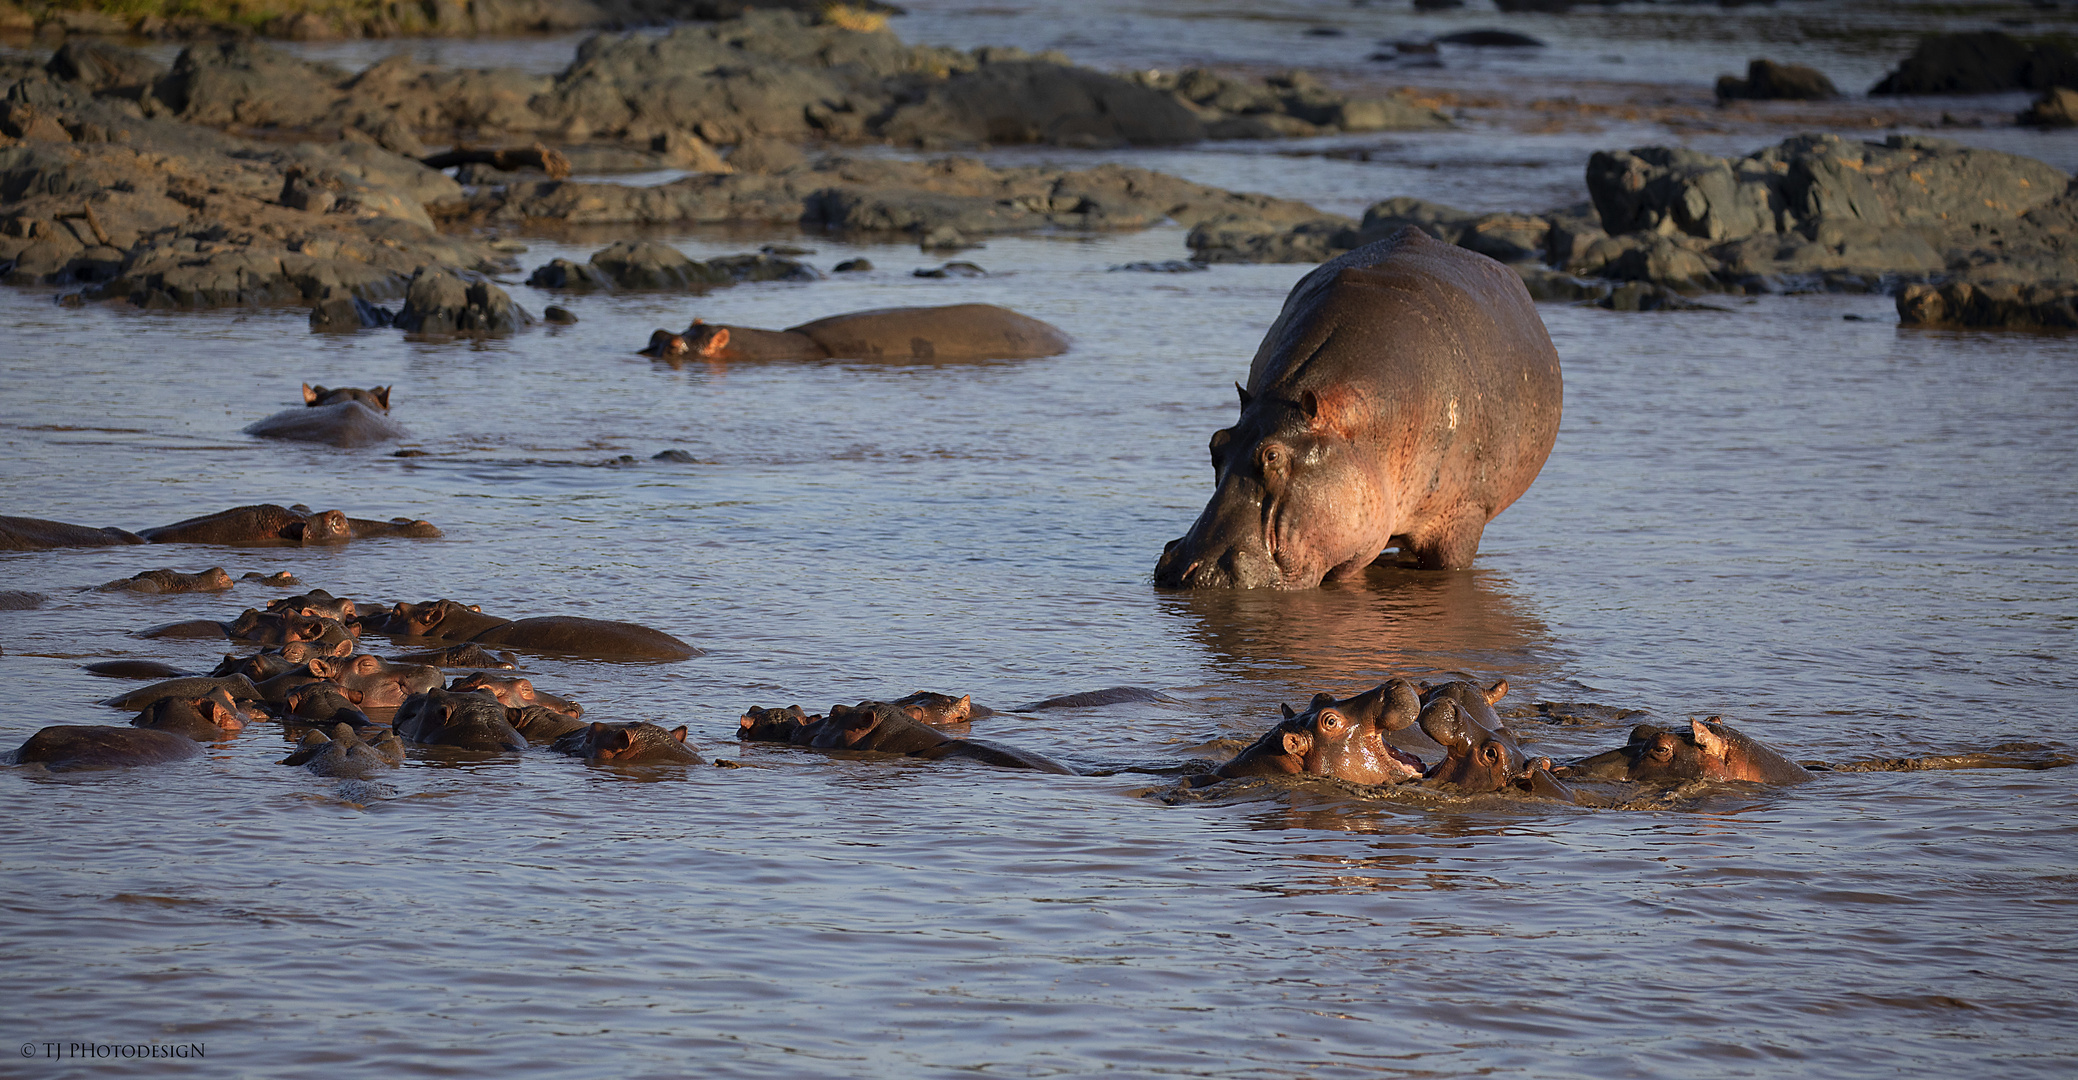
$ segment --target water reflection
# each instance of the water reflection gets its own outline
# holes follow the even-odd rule
[[[1276,680],[1308,694],[1321,690],[1343,694],[1399,674],[1419,677],[1461,672],[1485,681],[1503,677],[1519,685],[1545,676],[1551,668],[1549,629],[1513,594],[1507,577],[1483,568],[1452,572],[1427,572],[1395,567],[1373,567],[1362,580],[1301,591],[1251,590],[1202,590],[1164,594],[1159,601],[1227,674],[1243,680]]]

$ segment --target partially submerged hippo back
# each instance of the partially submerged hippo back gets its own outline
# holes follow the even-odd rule
[[[611,724],[595,722],[572,731],[555,741],[551,749],[582,758],[594,763],[623,765],[646,764],[702,764],[703,760],[692,746],[686,743],[687,728],[683,725],[668,731],[655,723],[639,722]]]
[[[703,654],[700,650],[668,634],[634,623],[569,616],[551,616],[516,620],[477,633],[470,639],[480,644],[608,659],[631,660],[682,660]]]
[[[1051,325],[1010,310],[986,304],[963,304],[938,307],[889,308],[834,316],[788,328],[816,342],[831,358],[908,361],[928,361],[1036,358],[1066,353],[1071,343],[1067,335]]]
[[[6,516],[0,516],[0,550],[9,551],[40,550],[61,547],[94,547],[139,544],[147,542],[143,537],[120,529],[83,526],[42,519]]]
[[[46,727],[35,733],[11,755],[15,765],[42,764],[49,772],[117,768],[177,761],[196,756],[201,752],[196,741],[178,734],[127,726],[65,725]]]
[[[1154,575],[1161,587],[1308,588],[1358,575],[1391,545],[1433,570],[1469,566],[1486,524],[1530,487],[1556,439],[1561,403],[1559,358],[1518,275],[1498,263],[1410,228],[1317,267],[1294,288],[1253,361],[1236,424],[1211,437],[1216,492],[1189,532],[1167,546]]]
[[[283,410],[254,422],[243,429],[244,433],[260,437],[349,448],[377,445],[410,437],[410,431],[388,417],[386,413],[357,400],[339,400],[328,404]]]
[[[231,589],[234,583],[227,571],[220,566],[189,574],[165,568],[138,573],[130,578],[112,581],[98,587],[96,591],[129,591],[147,594],[171,594],[195,592],[217,592]]]

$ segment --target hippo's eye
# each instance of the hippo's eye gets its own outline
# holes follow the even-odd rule
[[[1483,760],[1489,764],[1497,761],[1499,756],[1497,748],[1490,744],[1482,748],[1481,755]]]

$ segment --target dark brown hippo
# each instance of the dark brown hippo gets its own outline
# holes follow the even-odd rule
[[[808,717],[796,706],[783,710],[751,708],[739,722],[739,738],[750,741],[776,741],[809,748],[890,754],[934,760],[958,758],[1006,768],[1017,768],[1072,775],[1075,770],[1041,755],[980,740],[956,738],[912,718],[906,710],[890,703],[868,701],[853,707],[836,705],[824,716]]]
[[[1384,734],[1414,725],[1421,708],[1413,685],[1396,678],[1349,699],[1337,700],[1327,693],[1317,694],[1304,714],[1283,706],[1284,719],[1214,773],[1219,779],[1258,775],[1304,775],[1330,777],[1358,784],[1396,784],[1423,776],[1421,760],[1384,742]]]
[[[277,599],[268,603],[265,609],[269,614],[294,614],[309,617],[322,617],[338,620],[344,623],[353,623],[356,619],[358,610],[354,600],[337,597],[322,589],[314,589],[304,593]]]
[[[161,680],[193,676],[192,672],[158,661],[131,659],[122,659],[84,664],[84,670],[99,676],[120,678]],[[223,671],[211,674],[228,674]]]
[[[1007,309],[985,304],[879,309],[831,316],[779,331],[711,324],[698,319],[680,336],[657,331],[645,353],[664,357],[681,356],[721,362],[736,361],[837,359],[918,362],[1032,358],[1059,355],[1071,346],[1067,335],[1051,325]]]
[[[15,765],[41,764],[49,771],[93,770],[172,762],[197,756],[201,751],[196,741],[178,734],[128,726],[67,725],[42,728],[10,755]]]
[[[130,591],[147,594],[169,594],[199,592],[217,592],[232,589],[234,581],[223,567],[214,567],[207,570],[193,573],[185,573],[169,569],[145,571],[128,578],[109,582],[98,587],[96,591]]]
[[[527,741],[509,723],[505,707],[487,694],[452,694],[439,688],[409,697],[398,709],[393,720],[393,726],[399,737],[409,742],[485,751],[517,751],[527,748]]]
[[[293,614],[273,614],[247,608],[237,619],[226,622],[210,620],[190,620],[153,627],[136,633],[141,638],[223,638],[246,643],[278,646],[300,642],[312,643],[325,651],[335,650],[343,644],[350,646],[355,641],[358,627],[351,627],[334,619]]]
[[[986,707],[978,710],[971,701],[971,695],[963,695],[957,699],[945,694],[928,691],[918,691],[895,700],[890,703],[902,709],[914,720],[925,725],[937,727],[965,724],[978,716],[993,715]]]
[[[337,510],[314,512],[303,506],[285,507],[273,504],[258,504],[230,509],[143,531],[137,534],[152,543],[187,543],[253,546],[297,544],[306,546],[347,542],[354,539],[389,537],[437,538],[443,534],[429,522],[399,517],[386,521],[352,518]]]
[[[196,698],[176,697],[162,699],[146,707],[131,723],[134,727],[167,732],[202,742],[213,742],[232,737],[259,718],[235,702],[224,689],[218,688]]]
[[[210,675],[219,678],[235,674],[245,676],[257,684],[303,666],[315,657],[342,658],[353,654],[355,642],[349,640],[335,643],[319,643],[303,641],[293,641],[247,656],[227,654]]]
[[[402,764],[406,757],[402,741],[389,729],[376,729],[369,734],[373,742],[363,740],[352,724],[340,723],[331,727],[329,735],[316,729],[306,732],[295,751],[278,763],[284,765],[300,765],[319,776],[349,779],[366,779]]]
[[[443,648],[416,651],[391,657],[395,662],[426,664],[444,668],[483,668],[510,670],[518,667],[517,658],[510,652],[493,654],[472,642]]]
[[[1155,690],[1140,687],[1120,686],[1056,696],[1018,706],[1014,712],[1034,712],[1066,708],[1090,708],[1132,703],[1174,703],[1175,699]]]
[[[609,724],[594,722],[569,732],[555,740],[551,747],[553,751],[583,758],[592,763],[622,765],[677,764],[702,764],[705,760],[686,742],[687,728],[683,725],[668,731],[655,723],[637,722]]]
[[[138,535],[116,528],[97,528],[35,518],[0,516],[0,550],[13,551],[39,550],[62,547],[101,547],[146,543],[145,539]]]
[[[311,675],[340,686],[349,702],[363,709],[400,707],[406,698],[443,686],[444,676],[440,669],[434,666],[393,663],[373,654],[360,654],[342,658],[312,657],[305,664]]]
[[[1589,779],[1674,783],[1700,779],[1749,781],[1766,784],[1796,784],[1812,779],[1812,773],[1777,751],[1733,729],[1714,716],[1704,720],[1692,720],[1687,731],[1669,731],[1644,723],[1633,728],[1626,746],[1557,769],[1559,776]]]
[[[446,688],[454,693],[489,692],[509,709],[524,709],[530,706],[538,706],[574,719],[581,718],[584,710],[581,704],[536,689],[530,680],[524,677],[498,677],[479,671],[456,679]]]
[[[236,674],[223,677],[183,677],[149,685],[102,701],[102,705],[139,712],[157,701],[174,697],[197,698],[221,688],[236,702],[256,702],[264,699],[253,681]]]
[[[508,620],[483,614],[479,608],[446,599],[420,604],[398,603],[380,624],[381,632],[397,637],[472,642],[484,645],[613,660],[682,660],[703,654],[700,650],[668,634],[633,623],[568,616],[553,616]]]
[[[281,700],[281,719],[285,724],[330,727],[341,724],[357,730],[373,726],[374,722],[351,698],[343,688],[329,681],[315,679],[288,687]]]
[[[587,726],[585,721],[539,705],[529,705],[522,707],[506,707],[508,723],[531,743],[552,743],[563,736]]]
[[[1252,363],[1237,422],[1210,439],[1217,490],[1189,532],[1166,547],[1154,577],[1160,587],[1301,589],[1356,576],[1392,546],[1430,570],[1469,566],[1487,522],[1518,498],[1538,475],[1558,431],[1562,391],[1558,356],[1518,275],[1492,260],[1409,228],[1321,265],[1295,286]]]
[[[245,433],[261,437],[322,444],[345,448],[367,446],[409,437],[410,432],[388,417],[390,388],[378,386],[367,390],[351,388],[330,389],[303,384],[304,407],[284,410],[245,427]]]

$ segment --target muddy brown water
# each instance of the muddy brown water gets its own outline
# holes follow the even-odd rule
[[[679,634],[708,655],[663,666],[526,658],[528,677],[604,719],[687,723],[702,754],[753,766],[620,773],[548,755],[418,757],[374,787],[275,766],[291,744],[267,724],[177,766],[67,776],[0,768],[0,987],[10,1076],[102,1075],[109,1063],[46,1060],[44,1043],[204,1044],[212,1071],[269,1076],[389,1075],[1300,1076],[2069,1076],[2078,1059],[2070,922],[2078,886],[2078,770],[1835,774],[1784,792],[1726,786],[1647,810],[1274,787],[1170,806],[1160,775],[1058,777],[736,744],[741,709],[948,690],[996,707],[1110,685],[1158,687],[1175,701],[997,717],[972,732],[1083,766],[1176,766],[1209,739],[1248,737],[1319,689],[1346,695],[1390,675],[1507,677],[1510,706],[1575,702],[1575,724],[1518,719],[1539,752],[1562,758],[1620,744],[1630,723],[1714,715],[1805,760],[1911,756],[2030,741],[2071,749],[2078,612],[2078,348],[2069,337],[1900,331],[1883,296],[1731,297],[1723,313],[1640,315],[1543,305],[1566,369],[1566,416],[1552,460],[1463,574],[1393,572],[1297,595],[1158,593],[1149,571],[1210,493],[1205,438],[1234,415],[1233,382],[1302,266],[1149,275],[1107,268],[1184,254],[1180,228],[1120,236],[1001,239],[966,255],[994,277],[921,281],[916,249],[793,236],[821,267],[864,254],[876,273],[685,296],[560,297],[583,321],[478,344],[309,334],[298,310],[175,314],[55,307],[49,289],[0,290],[0,508],[128,529],[268,499],[435,520],[448,537],[317,550],[157,547],[0,554],[5,587],[47,594],[38,610],[0,612],[1,747],[51,723],[123,723],[94,702],[132,684],[82,672],[88,661],[132,655],[206,669],[227,646],[129,636],[177,618],[230,617],[278,592],[156,597],[82,591],[149,568],[291,571],[309,585],[379,601],[453,596],[498,612],[630,618]],[[1070,354],[1014,364],[665,366],[634,354],[652,328],[705,318],[772,327],[874,305],[1003,302],[1072,331]],[[1498,136],[1454,150],[1402,136],[1410,186],[1253,147],[1195,157],[1199,178],[1343,204],[1403,193],[1497,207],[1579,182],[1571,137]],[[389,385],[418,457],[261,443],[238,429],[297,400],[300,383]],[[663,234],[696,257],[745,250],[756,238]],[[532,238],[526,267],[596,244]],[[560,298],[512,286],[531,311]]]

